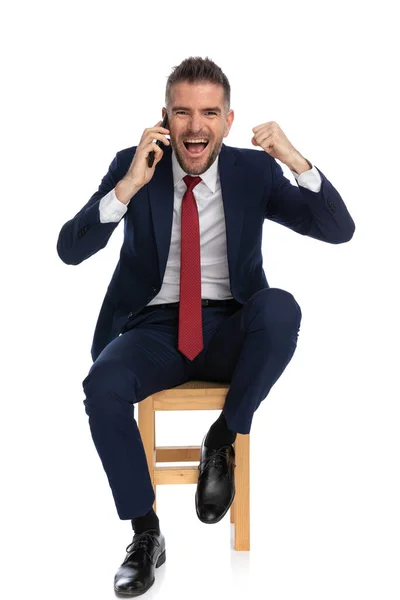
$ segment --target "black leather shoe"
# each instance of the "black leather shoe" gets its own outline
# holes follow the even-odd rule
[[[209,524],[217,523],[225,516],[233,501],[235,494],[234,471],[235,465],[234,461],[235,457],[234,449],[232,445],[224,445],[216,450],[208,448],[205,444],[206,435],[202,442],[200,454],[199,475],[195,497],[196,511],[198,518],[203,522]]]
[[[158,534],[157,530],[150,529],[140,534],[135,534],[131,543],[126,548],[127,555],[118,570],[114,578],[114,590],[119,598],[128,595],[135,596],[140,595],[146,592],[153,584],[155,580],[155,569],[162,565],[166,561],[165,548],[165,538],[161,532]]]

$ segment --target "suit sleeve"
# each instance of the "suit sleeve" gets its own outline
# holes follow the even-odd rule
[[[321,185],[319,191],[313,191],[302,185],[294,186],[284,175],[281,167],[276,160],[270,157],[270,176],[269,195],[267,191],[265,218],[289,228],[296,232],[328,243],[337,244],[349,241],[353,236],[355,229],[355,225],[340,195],[322,172],[318,169],[321,179]]]
[[[114,230],[118,225],[119,221],[102,223],[100,217],[100,200],[113,189],[118,182],[116,175],[118,164],[118,152],[108,167],[108,171],[102,179],[97,191],[91,197],[85,205],[74,217],[64,224],[59,234],[57,245],[57,252],[62,261],[67,264],[76,265],[80,263],[105,247]]]

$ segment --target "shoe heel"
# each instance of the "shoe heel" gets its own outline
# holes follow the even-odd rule
[[[166,557],[166,552],[165,549],[159,557],[155,566],[157,568],[163,564],[165,563]]]

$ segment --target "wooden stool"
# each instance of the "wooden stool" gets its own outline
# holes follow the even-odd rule
[[[200,446],[178,447],[180,446],[156,447],[155,442],[155,411],[188,410],[222,410],[230,384],[213,382],[192,380],[172,388],[157,392],[138,403],[138,424],[146,455],[149,471],[155,494],[157,485],[168,484],[197,484],[199,473],[198,466],[156,466],[156,462],[200,462]],[[250,473],[249,464],[250,434],[237,434],[234,444],[236,469],[234,469],[235,485],[235,497],[230,509],[230,520],[234,525],[234,550],[250,550]],[[156,511],[156,499],[152,508]]]

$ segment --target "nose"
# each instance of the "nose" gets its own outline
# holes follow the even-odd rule
[[[202,123],[202,119],[200,115],[192,115],[189,121],[189,125],[192,132],[195,133],[201,131]]]

